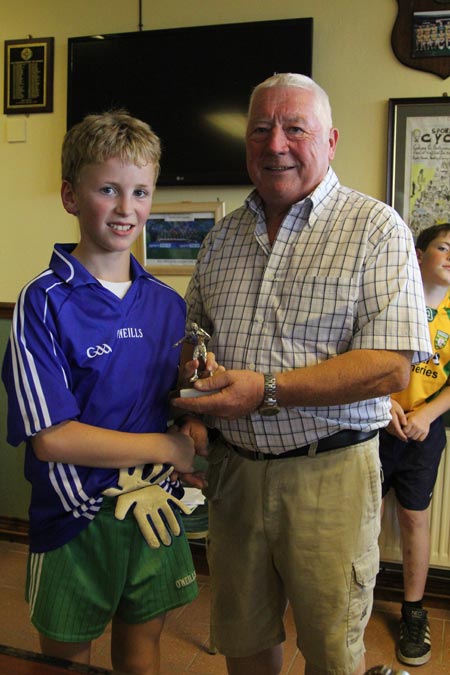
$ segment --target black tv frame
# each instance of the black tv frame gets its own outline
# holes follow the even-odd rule
[[[312,76],[313,18],[301,18],[200,26],[68,38],[67,123],[67,129],[87,114],[121,106],[148,122],[161,138],[163,150],[159,185],[168,186],[221,185],[248,185],[243,134],[236,138],[214,133],[198,116],[210,105],[223,106],[225,112],[245,117],[249,95],[254,86],[275,72],[300,72]]]

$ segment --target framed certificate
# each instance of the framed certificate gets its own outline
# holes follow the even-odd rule
[[[4,101],[4,114],[25,114],[47,112],[53,112],[53,77],[54,55],[54,38],[41,38],[37,39],[11,40],[5,41]]]

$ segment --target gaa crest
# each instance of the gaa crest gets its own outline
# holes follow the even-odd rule
[[[391,39],[392,48],[397,59],[405,65],[412,68],[433,73],[444,79],[450,76],[450,0],[398,0],[398,14],[393,29]]]
[[[441,330],[437,330],[434,341],[434,347],[437,349],[441,349],[445,347],[447,343],[449,338],[448,334]]]

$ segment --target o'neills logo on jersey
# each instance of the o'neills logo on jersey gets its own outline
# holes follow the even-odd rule
[[[98,345],[87,348],[86,353],[89,358],[93,358],[104,355],[112,353],[112,348],[108,344],[104,343],[102,345]]]
[[[123,328],[118,330],[116,335],[118,339],[141,338],[143,338],[143,333],[142,329],[138,328],[130,327],[126,327],[128,328]]]
[[[196,578],[196,574],[195,571],[191,574],[189,574],[182,578],[177,579],[175,583],[177,589],[182,588],[190,585],[194,582]]]

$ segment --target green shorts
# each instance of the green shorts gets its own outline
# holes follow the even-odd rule
[[[270,461],[252,461],[241,457],[217,440],[210,449],[208,474],[209,522],[208,556],[211,579],[211,598],[212,642],[219,652],[230,657],[247,657],[279,644],[286,638],[283,619],[288,601],[292,609],[297,631],[297,643],[307,663],[320,672],[342,675],[353,672],[364,652],[363,634],[371,613],[375,579],[379,568],[378,537],[380,526],[381,487],[377,437],[360,444],[308,457],[287,458]]]
[[[114,517],[115,499],[106,498],[98,515],[77,537],[58,549],[43,553],[30,553],[28,560],[26,598],[30,605],[30,619],[39,632],[55,640],[65,642],[85,642],[100,637],[111,619],[116,615],[127,624],[143,623],[193,600],[198,594],[195,571],[188,542],[184,533],[174,538],[171,546],[152,549],[146,544],[131,510],[122,522]]]

